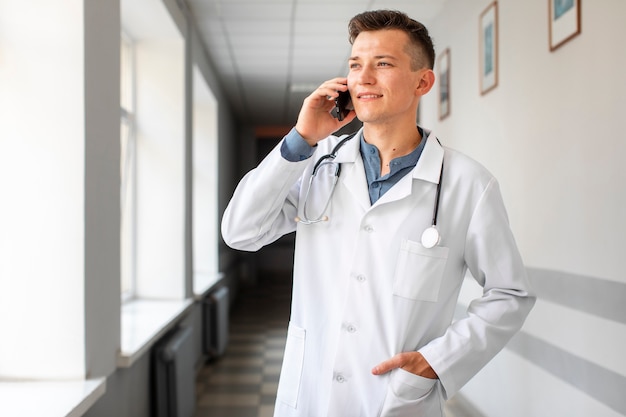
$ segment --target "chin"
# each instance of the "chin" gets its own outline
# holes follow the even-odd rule
[[[370,112],[357,112],[357,117],[361,122],[366,123],[376,121],[377,118],[375,114],[373,114]]]
[[[363,116],[358,116],[359,121],[360,121],[363,123],[368,123],[372,124],[380,121],[380,118],[371,116],[372,115],[365,115]]]

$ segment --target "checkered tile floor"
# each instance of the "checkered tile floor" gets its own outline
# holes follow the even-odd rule
[[[233,306],[230,327],[229,345],[223,357],[211,363],[200,372],[197,385],[198,393],[196,417],[272,417],[285,342],[289,316],[291,289],[291,278],[289,274],[276,274],[272,276],[261,276],[256,286],[242,289]]]
[[[200,371],[197,382],[197,409],[194,417],[272,417],[285,342],[290,307],[291,281],[289,274],[276,274],[260,277],[258,284],[253,287],[242,288],[232,309],[230,328],[229,345],[223,357],[209,364]],[[480,417],[477,413],[464,407],[462,402],[453,398],[446,404],[446,417]]]

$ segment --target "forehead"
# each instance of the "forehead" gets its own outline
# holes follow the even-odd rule
[[[407,34],[401,30],[393,29],[388,30],[366,31],[359,34],[354,41],[352,47],[352,57],[360,57],[387,55],[391,55],[400,59],[410,57],[406,51],[409,40]]]

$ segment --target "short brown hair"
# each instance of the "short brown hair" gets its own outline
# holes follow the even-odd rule
[[[407,52],[412,58],[412,69],[417,70],[425,67],[433,69],[435,60],[435,53],[433,43],[425,26],[421,23],[411,18],[406,14],[402,12],[391,10],[376,10],[361,13],[353,17],[350,21],[348,27],[350,44],[352,44],[356,38],[361,32],[394,29],[400,30],[406,33],[411,41],[407,48]]]

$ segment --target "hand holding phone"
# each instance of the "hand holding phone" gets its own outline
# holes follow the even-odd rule
[[[332,109],[331,114],[335,119],[336,117],[339,121],[343,121],[344,119],[349,113],[353,108],[349,91],[344,92],[340,91],[338,96],[335,100],[335,107]]]
[[[347,87],[347,77],[338,77],[326,81],[308,96],[304,100],[298,116],[295,128],[308,144],[312,146],[345,125],[356,116],[353,107],[350,102],[350,95],[348,92],[342,93]]]

